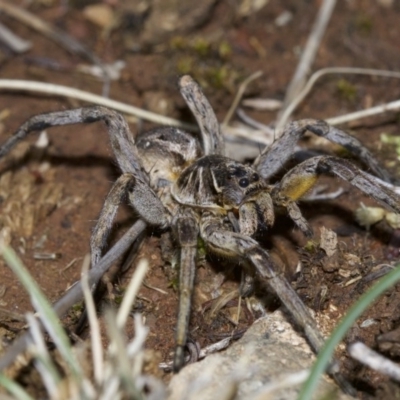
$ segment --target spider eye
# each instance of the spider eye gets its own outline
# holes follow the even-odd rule
[[[249,180],[247,178],[243,178],[239,180],[239,186],[243,188],[246,188],[249,184]]]
[[[252,177],[253,182],[254,181],[258,181],[259,179],[259,175],[256,173],[254,173]]]

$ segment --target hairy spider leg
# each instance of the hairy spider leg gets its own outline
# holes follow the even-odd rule
[[[278,172],[293,155],[296,144],[306,131],[310,131],[317,135],[325,138],[334,143],[340,144],[344,147],[351,153],[355,155],[377,176],[387,182],[391,182],[390,175],[379,163],[365,146],[357,139],[345,132],[329,125],[324,120],[309,119],[305,119],[292,122],[284,126],[282,135],[273,143],[265,148],[253,164],[254,168],[258,171],[263,178],[268,179]]]
[[[25,122],[0,148],[0,157],[8,153],[15,144],[22,140],[30,133],[50,127],[102,121],[106,124],[115,158],[122,172],[129,175],[122,175],[113,186],[106,200],[100,216],[94,229],[94,234],[91,241],[92,267],[99,261],[118,207],[124,194],[128,195],[130,203],[140,217],[144,216],[146,222],[164,227],[169,224],[169,214],[153,190],[148,184],[141,165],[133,137],[128,125],[122,115],[115,111],[101,106],[89,106],[75,109],[36,115]]]
[[[265,249],[261,248],[257,241],[245,235],[227,230],[221,223],[220,218],[210,213],[205,213],[200,223],[200,235],[212,252],[226,256],[241,258],[250,262],[254,269],[257,276],[263,281],[274,291],[293,317],[297,325],[302,328],[309,342],[316,353],[323,347],[325,340],[319,331],[315,321],[307,308],[294,290],[273,262]],[[351,385],[342,377],[338,371],[339,368],[335,360],[331,365],[328,372],[346,392],[354,395],[355,392]]]
[[[189,75],[183,75],[179,81],[179,85],[181,94],[195,117],[200,129],[203,147],[205,155],[215,154],[224,155],[224,141],[220,130],[220,126],[213,110],[208,100],[205,96],[200,87]]]
[[[184,364],[184,349],[187,341],[187,337],[191,308],[191,301],[193,292],[196,269],[196,258],[198,242],[198,232],[199,234],[198,222],[193,212],[190,208],[185,208],[173,219],[173,228],[180,250],[179,296],[179,300],[178,315],[176,327],[176,344],[173,365],[173,371],[178,373]]]

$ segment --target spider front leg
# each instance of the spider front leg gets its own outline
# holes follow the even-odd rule
[[[223,155],[224,151],[224,143],[217,118],[208,100],[205,96],[200,87],[189,75],[184,75],[179,80],[180,91],[182,96],[195,117],[200,129],[204,153],[205,155],[216,154]]]
[[[179,300],[178,315],[176,329],[176,345],[173,363],[173,371],[178,373],[184,364],[184,350],[187,340],[187,336],[191,307],[191,300],[193,292],[196,267],[196,262],[198,231],[198,223],[191,209],[187,208],[181,211],[173,220],[173,224],[174,233],[180,249],[180,262],[179,285]]]
[[[200,225],[200,235],[210,250],[218,255],[245,260],[251,264],[255,271],[256,275],[263,281],[275,292],[294,319],[296,324],[302,328],[312,348],[317,354],[324,344],[325,340],[319,331],[315,321],[309,311],[288,282],[272,261],[267,251],[262,248],[255,240],[242,234],[226,230],[221,222],[219,217],[209,213],[204,213]],[[338,371],[338,364],[334,361],[329,368],[328,372],[343,390],[351,395],[355,395],[355,391],[349,383],[342,377]]]
[[[109,134],[112,147],[118,164],[123,173],[133,173],[144,179],[138,157],[133,137],[125,120],[122,115],[115,111],[101,106],[92,106],[37,115],[26,121],[0,148],[0,158],[9,152],[17,143],[25,138],[29,133],[43,130],[49,127],[60,126],[82,123],[91,123],[99,121],[104,121],[108,129]]]
[[[383,182],[379,179],[361,170],[349,161],[340,158],[329,156],[320,156],[309,159],[298,165],[288,172],[274,188],[271,193],[272,198],[275,205],[282,206],[288,210],[289,215],[295,223],[303,232],[307,237],[313,234],[310,226],[301,214],[301,212],[296,203],[296,201],[306,194],[316,182],[318,178],[321,174],[333,174],[348,182],[395,212],[400,213],[400,196],[393,191]]]
[[[200,224],[200,234],[207,246],[213,253],[226,257],[240,259],[249,261],[255,269],[255,273],[271,287],[292,314],[297,324],[303,328],[310,343],[316,352],[322,347],[324,340],[308,310],[295,292],[272,261],[267,251],[261,248],[257,241],[245,235],[227,230],[223,226],[218,218],[210,213],[205,213]]]
[[[107,240],[109,232],[117,210],[125,193],[129,198],[129,202],[140,217],[150,224],[163,227],[169,225],[169,214],[148,184],[143,172],[133,137],[128,125],[122,115],[117,112],[101,106],[92,106],[37,115],[26,121],[0,148],[0,157],[4,156],[13,148],[15,144],[22,140],[30,133],[50,127],[101,121],[105,122],[117,163],[124,174],[116,182],[108,195],[91,239],[92,267],[98,262],[101,256],[101,252]]]
[[[91,256],[92,266],[95,266],[101,258],[102,251],[106,244],[116,213],[121,202],[126,197],[128,197],[128,201],[140,218],[150,225],[164,228],[169,225],[170,215],[151,188],[137,176],[129,173],[125,173],[119,177],[112,187],[105,201],[96,225],[93,231],[91,239]]]

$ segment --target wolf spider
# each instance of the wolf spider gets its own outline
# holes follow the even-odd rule
[[[273,262],[268,253],[253,237],[260,227],[269,228],[274,224],[274,207],[284,208],[297,227],[308,237],[312,236],[312,229],[302,215],[296,202],[311,189],[321,174],[334,174],[396,211],[400,213],[400,197],[386,186],[383,181],[389,181],[389,175],[358,140],[320,120],[307,119],[289,123],[284,129],[281,138],[265,148],[251,167],[224,156],[224,143],[215,114],[200,88],[188,75],[179,79],[180,91],[199,124],[201,140],[188,133],[174,127],[162,127],[139,135],[135,141],[124,118],[118,112],[99,106],[94,106],[39,115],[30,118],[0,149],[0,158],[30,132],[53,126],[80,123],[89,123],[101,120],[106,123],[115,157],[122,174],[113,185],[106,199],[91,238],[91,263],[94,268],[102,256],[117,209],[125,197],[139,217],[151,226],[172,230],[175,241],[180,250],[179,305],[176,333],[176,344],[173,367],[177,372],[183,365],[196,267],[196,256],[199,237],[203,240],[208,250],[216,255],[242,261],[249,273],[268,283],[302,329],[315,352],[319,351],[324,343],[324,339],[308,309]],[[317,156],[304,161],[285,173],[278,183],[269,184],[268,179],[276,174],[290,158],[297,141],[307,130],[345,147],[360,158],[379,179],[361,170],[350,162],[333,156]],[[329,372],[350,392],[333,366]]]

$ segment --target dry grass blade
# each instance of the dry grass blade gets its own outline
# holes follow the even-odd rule
[[[51,398],[56,399],[58,395],[59,385],[61,381],[61,377],[58,372],[53,362],[47,349],[41,328],[39,323],[35,316],[29,312],[26,316],[29,327],[32,337],[32,343],[29,347],[29,351],[35,357],[35,365],[40,374],[47,391]]]
[[[134,340],[128,345],[122,332],[130,309],[141,284],[148,267],[148,263],[145,259],[140,263],[132,279],[123,302],[121,312],[117,317],[110,309],[105,315],[106,323],[110,338],[109,356],[104,359],[101,344],[100,331],[93,300],[89,287],[88,270],[90,261],[89,256],[85,257],[83,268],[82,285],[86,299],[91,331],[92,348],[96,385],[91,384],[91,372],[88,374],[68,340],[64,341],[65,334],[58,319],[51,316],[50,304],[39,292],[37,285],[29,275],[15,255],[7,246],[1,245],[1,251],[3,256],[11,268],[29,291],[32,302],[39,312],[41,321],[55,343],[62,360],[60,364],[61,374],[55,365],[48,351],[39,322],[31,313],[27,317],[30,326],[29,349],[34,357],[36,368],[39,372],[50,399],[91,399],[100,398],[104,399],[129,397],[137,399],[145,398],[144,391],[154,389],[156,393],[161,393],[163,386],[158,382],[149,380],[142,376],[143,364],[143,348],[147,335],[148,330],[142,325],[140,316],[135,316],[135,327],[136,334]],[[14,393],[19,388],[9,387],[9,392]],[[28,399],[22,391],[21,399]],[[151,386],[146,388],[146,383]],[[0,373],[0,383],[2,377]]]
[[[257,144],[265,145],[269,145],[273,142],[274,138],[274,133],[268,134],[264,129],[258,130],[253,129],[247,125],[243,124],[239,124],[235,123],[236,125],[224,126],[222,131],[223,131],[224,136],[228,141],[229,139],[236,140],[248,141],[255,144],[259,150],[260,146]]]
[[[321,41],[331,16],[337,0],[324,0],[321,6],[309,37],[294,75],[287,89],[282,112],[303,87],[306,80],[306,77],[309,73]],[[281,120],[279,116],[277,120]]]
[[[128,286],[123,299],[116,318],[117,325],[120,329],[125,325],[128,317],[131,311],[132,304],[134,303],[135,299],[149,267],[149,264],[147,260],[143,259],[139,263],[133,276]]]
[[[127,353],[130,358],[137,357],[139,353],[143,347],[147,337],[149,329],[143,325],[142,318],[141,314],[134,314],[135,332],[135,339],[129,343],[127,349]],[[135,372],[137,375],[142,368],[142,359],[136,358],[133,367],[134,374]]]
[[[263,72],[261,71],[257,71],[244,80],[240,85],[235,97],[221,125],[223,126],[228,125],[236,109],[239,104],[242,97],[247,87],[253,80],[257,79],[262,76]]]
[[[1,393],[1,399],[4,400],[16,400],[14,399],[23,400],[34,400],[24,389],[13,380],[9,378],[5,375],[1,373],[0,374],[0,386],[7,390],[7,391],[13,395],[12,397],[7,395],[3,393]]]
[[[29,41],[24,40],[16,35],[5,26],[2,24],[0,24],[0,41],[10,48],[13,52],[18,53],[23,53],[30,49],[32,46],[31,42]]]
[[[88,92],[65,86],[34,81],[0,79],[0,90],[11,90],[15,91],[39,93],[76,99],[93,104],[105,106],[126,114],[135,116],[141,119],[160,124],[179,127],[193,131],[198,131],[197,127],[190,124],[186,124],[178,120],[173,119],[120,102],[113,100]]]
[[[80,366],[70,351],[69,340],[62,327],[58,322],[57,314],[54,311],[38,285],[12,249],[8,246],[1,243],[0,246],[0,252],[9,267],[17,277],[29,294],[32,304],[38,313],[42,324],[45,328],[54,342],[57,348],[62,355],[70,370],[74,377],[78,380],[82,373]]]
[[[277,124],[276,129],[280,129],[288,122],[290,117],[299,105],[310,92],[317,80],[326,75],[333,74],[354,74],[376,76],[392,78],[400,78],[400,72],[394,71],[361,68],[343,67],[331,67],[329,68],[324,68],[317,71],[311,76],[304,87],[292,101],[283,111]],[[327,119],[327,122],[332,125],[336,125],[357,119],[381,113],[387,110],[390,111],[393,106],[393,112],[398,108],[400,103],[397,101],[385,105],[379,106],[333,118]]]
[[[326,119],[327,122],[332,125],[338,125],[343,124],[348,122],[381,114],[388,112],[397,112],[400,108],[400,99],[395,101],[391,102],[381,105],[373,107],[363,110],[339,116]]]
[[[361,363],[399,382],[400,382],[400,366],[382,355],[374,351],[367,346],[361,342],[357,342],[348,346],[348,350],[351,357],[355,359]]]
[[[90,256],[86,254],[82,266],[82,270],[81,283],[86,306],[88,320],[90,328],[91,338],[92,355],[93,359],[94,377],[97,384],[100,385],[103,380],[103,373],[104,369],[103,358],[103,349],[102,345],[99,321],[97,320],[96,309],[92,293],[89,286],[88,274],[90,263]]]
[[[142,398],[132,378],[131,364],[128,356],[126,350],[127,345],[121,331],[117,326],[117,322],[115,314],[112,310],[108,309],[105,314],[106,326],[108,334],[111,340],[110,349],[114,362],[114,366],[120,378],[125,391],[130,398]]]

